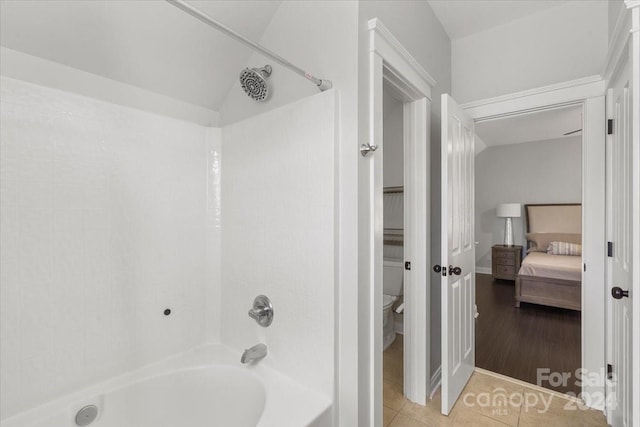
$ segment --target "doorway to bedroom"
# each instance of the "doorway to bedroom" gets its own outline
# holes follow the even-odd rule
[[[582,242],[582,207],[583,183],[582,104],[573,104],[476,122],[475,186],[476,286],[477,319],[476,324],[476,367],[559,392],[579,395],[582,389],[574,376],[582,366],[581,280],[583,265],[581,254]]]

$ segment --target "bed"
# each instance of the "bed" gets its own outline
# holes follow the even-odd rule
[[[556,307],[580,311],[582,295],[581,287],[582,269],[581,245],[582,213],[581,204],[527,204],[525,208],[527,247],[527,255],[523,260],[516,279],[515,292],[515,304],[517,308],[524,302]],[[564,242],[552,244],[554,251],[563,255],[547,253],[547,249],[551,242]]]

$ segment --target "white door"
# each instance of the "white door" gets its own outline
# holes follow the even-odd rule
[[[631,298],[625,293],[630,290],[632,282],[632,231],[631,227],[632,209],[632,154],[631,131],[632,119],[630,65],[630,58],[614,79],[608,94],[609,117],[613,118],[612,133],[608,139],[608,157],[607,190],[608,204],[607,221],[608,239],[611,243],[608,266],[608,284],[610,299],[609,303],[608,352],[607,363],[612,366],[612,374],[607,384],[609,421],[614,427],[631,425],[631,338],[632,322]]]
[[[442,252],[442,282],[442,413],[448,415],[474,370],[475,360],[475,328],[474,321],[475,287],[474,203],[474,123],[448,94],[442,94],[442,160],[441,165],[442,187],[441,212]]]

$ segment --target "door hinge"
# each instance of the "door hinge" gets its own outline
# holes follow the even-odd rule
[[[583,270],[585,273],[587,269],[586,264],[587,263],[583,264]]]
[[[607,379],[609,380],[613,380],[613,368],[612,364],[607,364]]]
[[[612,135],[613,134],[613,130],[614,120],[612,119],[608,119],[607,122],[607,133],[608,135]]]
[[[607,256],[609,257],[613,257],[613,242],[607,242]]]
[[[405,270],[411,270],[411,262],[406,261],[404,266]]]

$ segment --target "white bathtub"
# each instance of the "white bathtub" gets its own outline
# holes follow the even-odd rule
[[[260,363],[251,366],[239,364],[240,353],[220,345],[208,345],[60,398],[54,401],[2,421],[1,427],[76,427],[75,414],[86,405],[95,405],[98,409],[98,416],[89,426],[96,427],[266,427],[308,426],[319,427],[331,425],[331,402],[328,397],[305,387]]]

